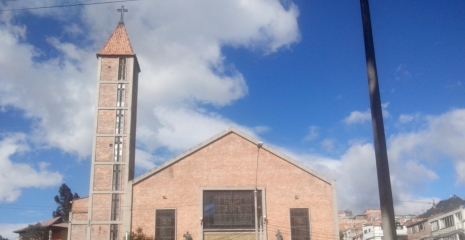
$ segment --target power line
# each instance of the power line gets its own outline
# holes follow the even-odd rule
[[[125,2],[140,1],[138,0],[118,0],[114,1],[99,2],[93,3],[82,3],[76,4],[60,5],[50,6],[36,7],[26,8],[6,9],[0,9],[0,12],[15,11],[32,10],[47,9],[54,8],[73,7],[91,5],[96,5],[109,4],[114,3]]]

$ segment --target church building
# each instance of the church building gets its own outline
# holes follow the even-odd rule
[[[98,69],[96,105],[89,196],[74,200],[69,222],[68,239],[117,240],[130,239],[130,233],[140,229],[147,235],[159,240],[226,240],[230,239],[265,240],[318,240],[339,239],[335,185],[333,181],[297,162],[235,128],[227,129],[185,152],[134,179],[138,76],[140,69],[136,55],[133,51],[122,19],[103,47],[97,54]]]

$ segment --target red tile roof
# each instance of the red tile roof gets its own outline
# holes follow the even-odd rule
[[[124,22],[120,21],[118,25],[112,34],[103,47],[98,53],[97,55],[127,55],[131,56],[135,55],[132,49],[132,47],[128,36],[125,27]]]

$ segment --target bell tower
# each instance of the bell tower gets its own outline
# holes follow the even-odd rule
[[[113,240],[122,239],[130,232],[131,216],[131,194],[127,183],[134,178],[135,150],[138,74],[140,70],[136,56],[133,51],[128,37],[122,17],[120,21],[110,37],[101,50],[97,53],[98,63],[97,86],[97,101],[96,106],[90,184],[87,234],[86,239],[108,239]],[[120,11],[122,15],[126,11],[123,6]]]

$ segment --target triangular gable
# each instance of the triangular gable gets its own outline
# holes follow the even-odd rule
[[[135,55],[132,48],[129,38],[126,31],[124,23],[121,20],[118,25],[112,34],[103,47],[97,54],[97,56],[102,55],[108,56],[109,55],[125,56],[126,55],[133,56]]]
[[[159,172],[192,154],[209,145],[219,140],[225,136],[229,134],[234,133],[247,140],[255,144],[261,142],[253,138],[241,131],[233,127],[231,127],[210,138],[196,146],[177,156],[169,160],[158,166],[146,173],[132,180],[132,183],[135,184],[142,181],[147,178]],[[279,152],[267,145],[263,144],[262,149],[266,150],[271,153],[299,168],[318,178],[323,181],[331,185],[333,184],[333,181],[298,162]]]

